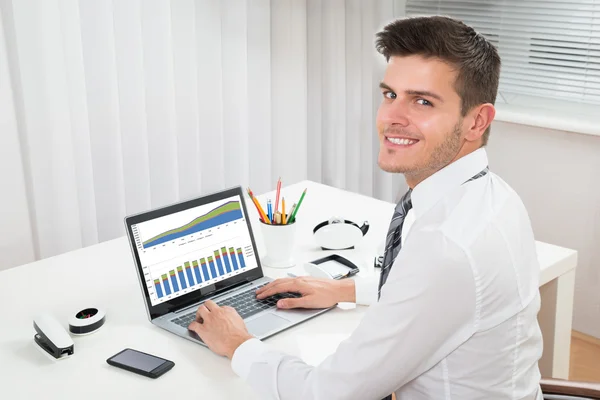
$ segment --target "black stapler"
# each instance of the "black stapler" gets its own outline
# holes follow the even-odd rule
[[[44,314],[35,318],[33,325],[36,332],[34,336],[35,343],[38,345],[49,354],[56,359],[62,359],[74,354],[74,343],[72,339],[66,331],[55,318],[48,314]]]

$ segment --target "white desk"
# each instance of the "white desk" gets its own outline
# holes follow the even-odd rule
[[[89,399],[124,398],[164,399],[175,396],[200,399],[253,399],[258,397],[231,371],[229,360],[212,354],[208,349],[178,337],[151,325],[147,319],[140,289],[127,241],[125,237],[29,264],[0,273],[0,397],[10,399],[64,399],[84,397]],[[344,253],[361,267],[361,276],[373,274],[372,257],[379,242],[384,238],[394,205],[308,181],[283,188],[288,204],[292,204],[306,186],[308,191],[298,217],[296,257],[298,261],[309,261],[324,255],[312,241],[312,227],[335,214],[360,223],[365,220],[370,221],[371,229],[358,247]],[[566,377],[568,372],[574,271],[577,259],[576,251],[539,243],[538,251],[542,267],[543,310],[540,314],[546,345],[542,367],[546,376]],[[350,334],[359,322],[367,308],[361,307],[345,309],[339,308],[268,339],[268,343],[315,364],[334,351],[338,343]],[[76,355],[65,360],[52,361],[34,346],[32,319],[39,311],[49,311],[66,324],[69,314],[89,306],[99,306],[107,309],[107,323],[99,331],[88,336],[74,338]],[[153,380],[109,366],[104,360],[126,347],[137,349],[173,360],[177,365],[160,379]],[[259,215],[248,202],[260,253],[263,247],[257,220]],[[266,275],[277,277],[300,271],[294,268],[285,270],[264,269]]]

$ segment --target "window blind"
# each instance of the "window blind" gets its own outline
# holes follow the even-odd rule
[[[529,95],[559,100],[568,100],[591,104],[600,104],[600,0],[575,0],[569,1],[547,0],[464,0],[460,1],[444,0],[407,0],[406,7],[406,16],[444,15],[458,19],[473,27],[497,47],[502,60],[502,65],[499,92],[503,94]]]

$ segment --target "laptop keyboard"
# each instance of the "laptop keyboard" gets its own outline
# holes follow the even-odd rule
[[[268,309],[276,308],[277,301],[284,298],[297,298],[302,296],[297,293],[282,293],[260,300],[256,298],[255,291],[259,288],[266,285],[261,285],[240,293],[228,298],[215,302],[220,306],[229,306],[234,308],[240,315],[244,319]],[[186,329],[195,318],[196,312],[195,310],[170,321]]]

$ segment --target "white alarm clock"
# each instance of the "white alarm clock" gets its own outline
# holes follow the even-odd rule
[[[360,242],[369,229],[369,224],[366,220],[361,227],[355,222],[335,217],[316,225],[313,231],[313,235],[316,242],[323,250],[335,250],[352,249]]]

